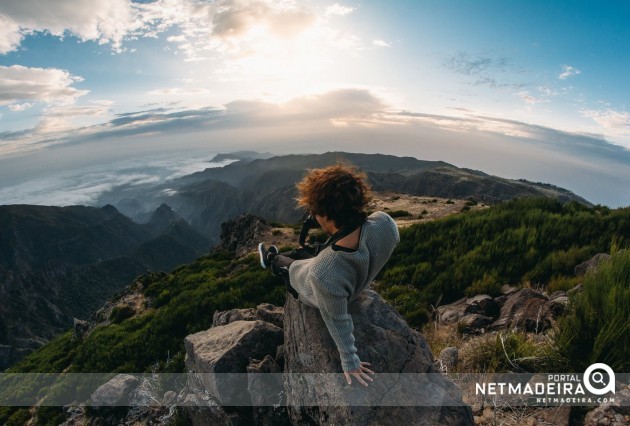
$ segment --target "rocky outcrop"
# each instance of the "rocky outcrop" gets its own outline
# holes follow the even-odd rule
[[[132,375],[124,374],[119,374],[106,383],[102,385],[91,395],[91,399],[94,406],[102,406],[109,407],[119,405],[127,405],[130,396],[133,390],[138,386],[140,382],[139,378]]]
[[[608,254],[604,253],[598,253],[591,258],[583,262],[576,266],[574,271],[577,276],[583,276],[587,273],[596,271],[599,267],[602,262],[608,261],[612,257]]]
[[[255,250],[260,235],[272,228],[265,219],[250,213],[246,213],[238,216],[221,224],[220,241],[218,248],[232,252],[234,252],[238,255],[243,255]]]
[[[462,403],[460,392],[450,380],[436,370],[431,353],[422,336],[410,328],[395,310],[376,293],[368,290],[349,306],[349,312],[353,318],[355,339],[360,359],[371,363],[371,368],[379,373],[392,373],[375,376],[375,380],[365,389],[355,382],[354,386],[347,386],[343,378],[317,374],[342,371],[337,349],[329,334],[318,310],[304,305],[289,297],[285,305],[284,351],[285,367],[285,390],[292,424],[345,424],[349,422],[356,425],[379,424],[413,424],[420,425],[457,424],[472,424],[472,411]],[[297,383],[303,376],[294,373],[314,373],[307,386]],[[388,406],[394,401],[403,406]],[[416,375],[412,373],[435,373],[424,375]],[[406,402],[411,402],[416,406],[406,406]]]
[[[282,344],[283,334],[282,329],[271,324],[260,320],[250,321],[239,320],[223,326],[212,327],[208,330],[190,335],[185,338],[186,357],[185,362],[188,372],[195,373],[223,373],[225,374],[201,374],[197,376],[200,380],[202,386],[220,403],[229,403],[236,406],[239,401],[246,405],[252,404],[248,396],[240,394],[247,386],[247,380],[246,375],[238,373],[246,373],[250,358],[262,359],[268,354],[275,354],[277,346]],[[232,375],[226,373],[237,373]]]
[[[435,312],[435,319],[441,323],[457,323],[458,331],[464,334],[481,334],[490,330],[512,330],[539,333],[551,328],[555,321],[565,310],[569,300],[566,292],[562,291],[555,292],[549,296],[537,291],[527,288],[518,290],[511,287],[506,287],[503,295],[495,298],[485,295],[478,295],[474,297],[461,299],[451,304],[438,307]]]
[[[283,309],[267,303],[262,303],[255,308],[235,309],[224,311],[214,311],[212,327],[226,325],[235,321],[241,320],[250,321],[259,320],[268,322],[278,327],[283,328]]]
[[[584,422],[584,426],[597,426],[602,425],[615,426],[630,425],[630,387],[627,386],[615,395],[614,402],[610,402],[603,404],[587,413]]]
[[[203,412],[212,410],[212,418],[219,416],[227,423],[269,425],[296,424],[335,424],[378,425],[401,424],[461,425],[472,424],[472,411],[462,402],[460,390],[435,368],[432,355],[422,336],[410,328],[395,310],[373,291],[365,291],[348,309],[354,320],[356,342],[361,359],[370,363],[378,374],[367,389],[355,382],[349,387],[343,378],[338,352],[318,310],[306,306],[289,297],[283,309],[265,303],[254,309],[239,309],[214,313],[214,326],[206,331],[187,336],[185,340],[187,371],[195,373],[247,373],[231,376],[199,374],[199,383],[189,383],[189,388],[200,387],[187,395],[187,411],[194,424],[202,424]],[[248,405],[220,407],[209,405],[199,399],[204,393],[217,403],[229,400],[229,405],[247,398]],[[268,321],[283,320],[284,331]]]

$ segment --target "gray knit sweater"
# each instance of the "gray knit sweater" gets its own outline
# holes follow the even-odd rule
[[[301,302],[312,307],[318,308],[327,327],[339,351],[343,371],[352,371],[360,367],[360,360],[356,353],[357,349],[354,344],[353,325],[352,318],[347,311],[348,304],[354,300],[362,290],[370,284],[389,258],[400,239],[396,223],[389,215],[383,212],[376,212],[368,217],[361,230],[358,249],[352,252],[336,251],[329,247],[325,249],[315,258],[295,261],[290,265],[289,272],[291,285],[297,290]]]

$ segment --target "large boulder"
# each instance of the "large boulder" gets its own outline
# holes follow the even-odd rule
[[[201,373],[194,376],[211,396],[221,403],[232,405],[251,405],[251,400],[247,391],[247,381],[246,370],[251,358],[262,359],[269,354],[275,354],[278,346],[283,343],[283,334],[282,329],[267,322],[257,320],[255,321],[235,321],[223,326],[213,327],[207,330],[190,335],[185,338],[186,357],[185,363],[189,373]],[[222,374],[202,374],[204,373],[224,373]]]
[[[140,383],[140,379],[135,376],[127,374],[118,374],[106,383],[97,388],[91,396],[91,399],[94,406],[105,406],[130,405],[130,397],[133,391],[137,388]]]
[[[250,213],[246,213],[238,216],[221,224],[220,241],[218,248],[233,252],[239,255],[243,255],[255,250],[256,244],[259,240],[259,236],[271,229],[271,227],[264,218],[255,215]]]
[[[609,260],[612,257],[608,254],[604,253],[598,253],[591,258],[581,263],[575,267],[574,271],[577,276],[582,276],[589,272],[597,270],[602,262]]]
[[[399,314],[374,291],[366,290],[347,308],[353,319],[355,341],[360,359],[371,363],[371,369],[378,373],[367,388],[355,383],[349,387],[341,374],[329,374],[342,372],[338,351],[318,310],[307,306],[288,296],[285,306],[284,329],[285,391],[292,424],[324,424],[387,425],[391,424],[424,425],[462,425],[473,424],[472,409],[462,402],[460,390],[447,378],[436,369],[432,355],[423,337],[409,327]]]
[[[502,305],[499,317],[491,326],[492,329],[519,329],[528,332],[530,328],[536,328],[536,321],[540,322],[540,313],[547,300],[546,296],[533,290],[525,288],[508,296],[506,300]]]

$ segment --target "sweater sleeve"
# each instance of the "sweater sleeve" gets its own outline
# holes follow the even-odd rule
[[[360,367],[360,360],[356,353],[357,350],[354,344],[355,340],[353,333],[353,323],[351,315],[347,311],[349,293],[347,289],[340,285],[330,286],[318,279],[311,273],[308,278],[312,280],[312,286],[315,298],[321,314],[329,332],[337,347],[339,352],[342,366],[344,372],[355,370]]]

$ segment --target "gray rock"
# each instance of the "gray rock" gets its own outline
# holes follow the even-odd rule
[[[226,311],[214,311],[212,325],[213,327],[226,325],[235,321],[254,321],[258,320],[265,321],[282,328],[283,320],[283,308],[266,303],[262,303],[255,308],[234,309]]]
[[[625,426],[630,424],[630,388],[627,386],[615,394],[615,401],[612,403],[606,403],[588,412],[584,420],[584,426],[597,426],[601,425],[620,426]]]
[[[202,386],[215,398],[221,403],[228,403],[232,405],[249,405],[251,401],[247,392],[247,379],[245,374],[237,374],[231,375],[227,373],[246,373],[246,368],[251,358],[263,359],[266,355],[275,354],[277,346],[283,343],[283,333],[281,329],[267,322],[257,320],[255,321],[236,321],[223,326],[217,326],[201,332],[190,335],[185,338],[186,357],[185,362],[188,372],[193,373],[224,373],[222,374],[202,374],[198,377]]]
[[[177,393],[173,391],[168,391],[163,395],[162,404],[168,406],[172,405],[176,405],[177,401]]]
[[[78,340],[81,340],[89,330],[89,323],[86,321],[75,318],[73,320],[73,328],[74,332],[73,337]]]
[[[91,400],[94,406],[103,407],[110,406],[129,405],[129,398],[132,392],[140,383],[140,378],[127,374],[119,374],[106,383],[97,388],[91,396]]]
[[[511,329],[520,329],[524,331],[540,331],[552,325],[548,322],[544,324],[540,322],[548,320],[543,314],[543,306],[547,302],[547,298],[542,294],[530,289],[525,288],[508,296],[501,309],[499,317],[490,327],[492,329],[500,329],[504,328]]]
[[[474,422],[470,408],[462,402],[460,390],[444,375],[435,368],[432,355],[423,337],[409,327],[396,311],[375,292],[366,289],[348,308],[354,324],[355,343],[361,360],[371,363],[371,369],[378,373],[367,388],[355,383],[349,387],[345,382],[342,374],[320,374],[342,372],[338,351],[318,310],[302,304],[289,296],[285,305],[284,342],[285,364],[285,390],[292,424],[346,424],[350,421],[354,425],[382,424],[433,425],[470,425]],[[396,402],[398,406],[387,406],[386,401]],[[403,374],[399,373],[434,373],[425,375]],[[414,402],[414,406],[402,402]]]
[[[440,353],[440,358],[442,365],[448,369],[455,367],[458,363],[458,359],[459,353],[457,347],[448,347],[443,349]]]
[[[458,321],[465,315],[465,311],[468,305],[467,298],[463,298],[453,303],[448,305],[439,306],[436,310],[437,319],[441,323],[453,323]]]
[[[593,272],[597,270],[602,262],[607,261],[612,257],[608,254],[604,253],[598,253],[591,258],[586,261],[581,263],[575,267],[574,271],[577,276],[582,276],[589,272]]]
[[[509,295],[514,293],[518,291],[518,288],[510,286],[509,284],[505,284],[501,287],[500,291],[502,295]]]
[[[184,408],[193,426],[198,426],[221,425],[229,426],[233,424],[231,417],[220,407],[212,400],[207,400],[200,395],[192,393],[185,396],[185,397],[181,404]]]
[[[284,399],[282,369],[269,354],[262,361],[252,360],[247,368],[248,376],[248,390],[252,400],[254,421],[256,425],[266,425],[289,424],[289,419]]]
[[[478,314],[468,314],[461,319],[458,323],[457,327],[459,332],[463,334],[479,334],[485,332],[485,328],[486,328],[493,322],[493,318]]]
[[[213,318],[212,327],[223,326],[236,321],[254,321],[260,319],[253,308],[246,308],[244,309],[234,309],[226,311],[214,311]]]
[[[239,254],[240,255],[245,254],[254,250],[259,236],[271,229],[271,227],[264,218],[255,215],[250,213],[246,213],[238,216],[221,224],[220,241],[218,248]]]

